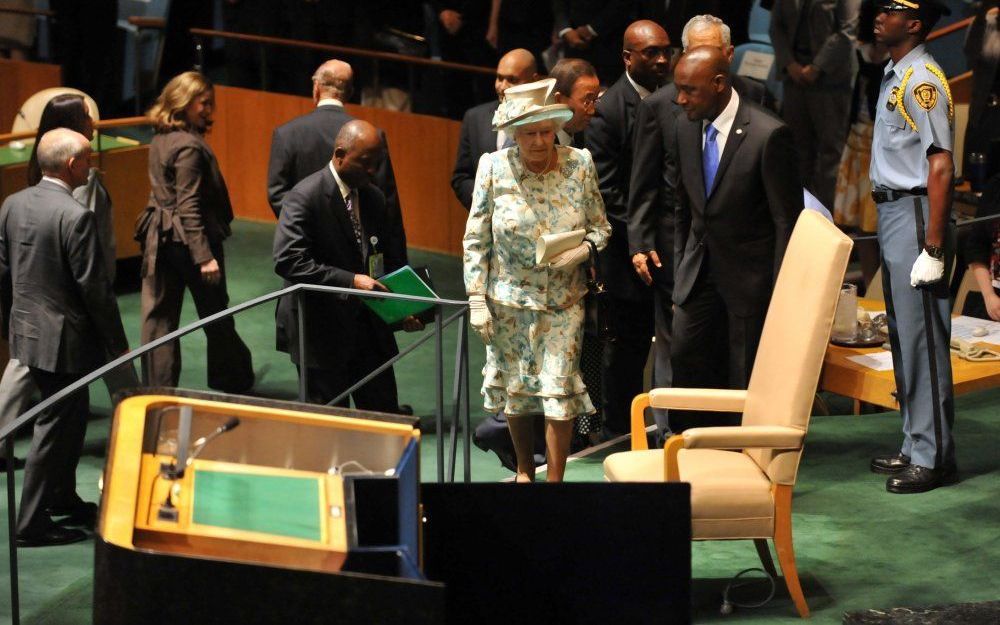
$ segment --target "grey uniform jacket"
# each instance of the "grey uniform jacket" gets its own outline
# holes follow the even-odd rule
[[[25,365],[55,373],[85,373],[106,362],[106,354],[122,354],[127,348],[127,342],[96,232],[94,215],[57,184],[44,180],[36,185],[8,197],[0,210],[0,306],[3,312],[3,332],[10,342],[11,355]]]

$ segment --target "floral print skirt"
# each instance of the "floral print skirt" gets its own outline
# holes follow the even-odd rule
[[[483,370],[484,381],[482,389],[485,410],[494,412],[502,409],[508,416],[543,415],[548,419],[568,420],[581,415],[593,414],[595,410],[580,374],[580,360],[583,336],[584,305],[582,300],[567,308],[545,311],[516,308],[494,303],[490,304],[494,320],[494,336],[486,351],[486,364]]]

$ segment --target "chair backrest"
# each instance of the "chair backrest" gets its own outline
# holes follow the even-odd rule
[[[79,90],[67,87],[52,87],[37,92],[31,96],[23,103],[12,124],[11,132],[16,133],[34,131],[38,129],[42,113],[48,102],[57,96],[65,94],[73,94],[82,96],[86,101],[92,118],[96,121],[100,121],[100,113],[97,103],[87,94]],[[34,142],[33,138],[24,141],[28,143]]]
[[[979,287],[971,270],[965,269],[962,280],[958,288],[954,302],[952,312],[953,315],[961,315],[970,292],[980,292]]]
[[[817,212],[805,210],[800,214],[788,244],[771,299],[750,381],[742,425],[782,425],[807,430],[812,405],[833,321],[836,304],[853,244],[852,240]],[[753,450],[749,453],[774,482],[785,484],[794,483],[800,449],[788,451]]]

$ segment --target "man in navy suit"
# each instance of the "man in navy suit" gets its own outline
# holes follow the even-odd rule
[[[605,346],[601,375],[604,425],[610,435],[623,434],[629,430],[630,400],[643,391],[643,372],[656,326],[656,387],[670,387],[670,306],[661,306],[654,311],[653,293],[634,272],[629,251],[627,212],[632,162],[633,134],[636,110],[640,102],[668,81],[670,69],[670,42],[665,30],[653,21],[641,20],[631,24],[625,31],[622,55],[626,70],[598,101],[595,114],[585,134],[586,146],[592,153],[608,218],[612,226],[612,234],[607,248],[601,252],[598,258],[603,279],[610,295],[610,310],[616,340]],[[666,316],[654,324],[655,311],[665,311]]]
[[[332,161],[300,182],[284,198],[273,245],[275,272],[285,280],[285,285],[304,283],[368,290],[386,290],[368,268],[374,254],[382,254],[386,273],[405,265],[390,228],[391,219],[382,193],[372,183],[382,159],[382,143],[377,129],[366,121],[354,120],[344,125],[336,137]],[[328,404],[356,381],[398,353],[391,328],[358,299],[329,294],[307,293],[302,296],[306,341],[309,347],[306,357],[308,401]],[[398,411],[397,388],[391,367],[351,394],[356,408],[389,412]],[[293,363],[300,364],[298,315],[299,295],[293,294],[280,298],[276,318],[277,349],[289,353]],[[411,317],[404,322],[404,329],[415,330],[423,326]]]
[[[535,57],[526,49],[515,49],[504,55],[498,62],[495,85],[497,100],[477,105],[466,112],[462,122],[459,144],[451,185],[457,197],[466,209],[470,209],[477,166],[482,155],[501,149],[508,138],[492,129],[492,119],[505,90],[510,87],[534,81],[537,77],[537,68]]]
[[[314,74],[312,96],[316,107],[312,112],[289,121],[273,131],[267,181],[268,199],[276,218],[280,214],[284,197],[298,182],[327,165],[334,150],[335,138],[343,126],[356,118],[345,111],[344,104],[351,96],[353,89],[353,70],[349,64],[338,60],[329,60],[321,65]],[[406,239],[393,170],[384,133],[377,131],[382,143],[383,156],[373,178],[373,184],[384,194],[392,243],[397,246],[396,252],[406,259]]]

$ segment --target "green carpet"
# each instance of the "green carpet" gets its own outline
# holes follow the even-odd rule
[[[956,435],[961,484],[922,495],[900,496],[885,493],[884,478],[868,473],[868,459],[874,454],[892,451],[900,442],[898,413],[813,418],[795,493],[793,520],[799,572],[815,623],[840,623],[844,612],[876,607],[911,606],[993,600],[1000,597],[996,563],[1000,561],[1000,475],[995,441],[1000,440],[1000,389],[958,397]],[[85,544],[19,551],[23,623],[90,624],[93,545]],[[781,580],[776,598],[763,609],[738,611],[728,618],[719,616],[720,594],[728,579],[742,569],[759,565],[751,542],[695,543],[693,551],[693,593],[697,622],[799,623]],[[270,262],[272,225],[237,221],[227,249],[231,301],[238,303],[281,287]],[[253,352],[260,394],[293,399],[297,388],[295,370],[286,355],[274,351],[274,305],[266,305],[237,317],[238,330]],[[102,385],[95,385],[91,393],[94,414],[78,474],[80,495],[95,501],[109,425],[109,401]],[[433,412],[433,342],[427,343],[396,366],[401,402],[413,405],[418,416]],[[411,263],[429,266],[441,297],[462,298],[460,262],[448,256],[411,251]],[[182,342],[184,363],[181,386],[205,389],[204,337],[195,333]],[[473,480],[494,481],[510,476],[493,456],[473,449]],[[572,461],[567,470],[568,481],[602,480],[600,456]],[[483,417],[478,393],[483,356],[482,345],[473,336],[470,349],[474,420]],[[138,345],[138,294],[125,294],[119,300],[130,341]],[[435,435],[423,436],[421,467],[424,481],[435,479]],[[9,619],[9,576],[5,557],[0,567],[0,623]],[[450,368],[455,350],[454,329],[444,341],[445,363]],[[186,302],[182,324],[195,319],[193,303]],[[850,403],[832,398],[833,409],[847,412]],[[22,439],[16,452],[23,458],[28,442]],[[415,337],[399,333],[401,348]],[[451,373],[445,377],[446,396],[451,393]],[[0,539],[7,543],[5,524],[0,522]]]

